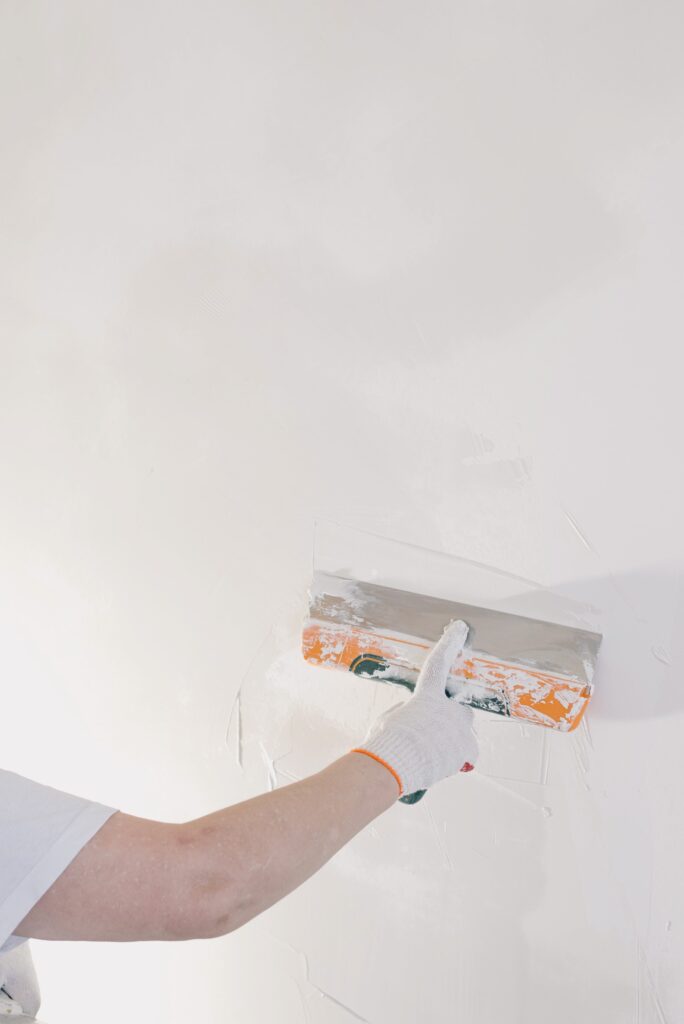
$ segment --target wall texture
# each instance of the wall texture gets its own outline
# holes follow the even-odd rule
[[[489,768],[441,787],[415,808],[396,807],[296,895],[243,931],[215,942],[178,945],[34,944],[49,1024],[136,1021],[414,1024],[418,1020],[472,1024],[675,1024],[683,1019],[684,653],[681,298],[683,137],[682,5],[604,2],[255,4],[4,0],[0,10],[0,662],[4,766],[134,813],[171,821],[195,817],[280,778],[248,743],[241,774],[227,723],[241,682],[251,695],[244,709],[268,753],[289,747],[279,709],[291,723],[290,771],[313,770],[339,751],[377,698],[296,663],[282,613],[310,573],[313,521],[323,517],[494,566],[590,607],[607,636],[589,728],[563,744],[482,724]]]

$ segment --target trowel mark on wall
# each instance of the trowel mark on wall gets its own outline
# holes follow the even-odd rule
[[[278,762],[292,753],[292,748],[277,757],[273,759],[266,749],[262,741],[260,739],[259,747],[263,762],[267,770],[268,778],[268,790],[271,792],[278,787],[278,776],[279,774],[296,782],[301,780],[285,771],[277,768]]]
[[[479,782],[483,782],[493,788],[505,794],[514,800],[527,806],[532,808],[536,813],[540,813],[540,806],[532,800],[501,784],[492,778],[481,773],[473,773]]]
[[[258,739],[257,744],[262,762],[267,771],[268,785],[269,793],[278,787],[278,776],[282,776],[292,782],[297,782],[301,781],[301,777],[297,776],[290,772],[278,767],[280,761],[292,754],[293,750],[292,744],[285,750],[274,758],[269,752],[262,739]],[[257,738],[250,734],[247,738],[251,741]]]
[[[545,586],[542,582],[497,568],[495,572],[497,577],[525,585],[534,589],[539,589]],[[454,560],[459,564],[492,573],[492,566],[479,561],[461,556],[458,557],[441,552],[439,557],[446,557]],[[397,545],[405,552],[415,552],[423,557],[427,557],[437,553],[424,546],[404,541],[398,542],[394,541],[390,543]],[[367,539],[371,539],[380,543],[387,543],[387,537],[371,531],[353,528],[354,533]],[[322,526],[333,527],[343,531],[351,529],[331,519],[319,519],[315,521],[314,528],[317,529]],[[334,572],[327,568],[323,570],[316,557],[315,549],[312,570],[312,575],[317,571]]]
[[[299,996],[304,1019],[304,1024],[309,1024],[310,1020],[307,999],[299,981],[295,981],[295,983]]]
[[[365,1024],[370,1024],[367,1018],[360,1015],[348,1006],[310,982],[312,988],[320,997],[330,1002],[342,1010],[352,1018]]]
[[[597,554],[595,549],[586,537],[573,517],[561,506],[561,510],[565,518],[583,545],[587,550],[593,554]]]
[[[246,671],[242,677],[242,681],[233,700],[225,736],[225,742],[229,747],[231,731],[234,723],[236,727],[236,763],[242,772],[243,766],[244,743],[243,730],[242,703],[243,688],[245,680],[249,679],[252,671],[265,649],[267,644],[272,640],[275,628],[271,627],[263,638],[249,664]]]
[[[615,862],[614,875],[618,882],[617,890],[627,918],[631,923],[636,945],[636,967],[637,973],[635,989],[636,1001],[634,1024],[671,1024],[664,1011],[646,951],[639,937],[639,929],[635,920],[627,886],[619,881],[620,874]],[[581,751],[582,738],[579,730],[573,737],[573,750],[581,777],[590,767],[587,750]],[[611,861],[616,861],[615,852],[611,845],[606,843],[605,835],[599,832],[598,837],[600,848],[604,848]],[[651,915],[651,903],[653,894],[651,885],[649,897],[649,920]],[[590,791],[591,787],[585,782],[586,791]]]
[[[436,844],[446,863],[450,870],[454,871],[454,866],[449,854],[447,846],[439,832],[435,819],[429,806],[426,807],[428,817],[435,836]]]
[[[584,788],[587,792],[591,792],[591,787],[587,779],[588,769],[588,765],[584,758],[584,755],[573,737],[572,749],[577,768],[578,776]]]
[[[541,785],[546,786],[548,783],[550,763],[550,746],[548,733],[544,732],[542,738],[540,768],[540,774],[539,781]]]
[[[353,1019],[359,1021],[363,1024],[372,1024],[368,1019],[359,1014],[346,1004],[319,986],[312,982],[310,975],[310,966],[307,954],[293,946],[286,941],[271,934],[272,938],[295,954],[302,964],[306,984],[316,995],[338,1007]],[[299,981],[296,982],[303,1006],[305,1021],[309,1020],[307,1001],[309,997],[303,993]]]
[[[585,737],[588,746],[593,752],[594,746],[587,714],[585,714],[580,723],[580,731]]]
[[[243,732],[242,713],[241,688],[237,695],[237,760],[238,766],[241,770],[243,766]]]
[[[495,444],[488,436],[471,430],[471,435],[473,442],[473,446],[476,452],[475,456],[463,461],[472,461],[472,458],[477,459],[477,458],[486,457],[493,454],[495,450]]]
[[[637,1011],[636,1024],[652,1024],[653,1017],[650,1011],[655,1010],[658,1024],[669,1024],[660,1000],[647,957],[641,944],[637,939]]]
[[[651,646],[651,652],[656,659],[666,666],[671,666],[672,663],[671,658],[666,650],[658,646]]]
[[[582,779],[588,774],[590,769],[590,759],[586,736],[578,731],[570,737],[575,757]]]
[[[242,772],[243,766],[243,737],[242,706],[241,702],[242,694],[242,688],[241,686],[235,697],[229,718],[225,739],[226,745],[230,745],[230,736],[234,721],[235,722],[236,734],[236,745],[235,749],[236,763]]]
[[[262,757],[262,759],[267,770],[268,780],[268,789],[271,793],[277,786],[277,777],[273,760],[268,753],[262,741],[259,741],[259,747]]]
[[[471,467],[482,467],[492,482],[496,482],[505,485],[511,484],[519,486],[531,483],[532,479],[529,463],[522,455],[519,448],[517,456],[503,456],[495,452],[495,445],[488,437],[472,432],[475,454],[464,457],[461,461],[464,466]]]

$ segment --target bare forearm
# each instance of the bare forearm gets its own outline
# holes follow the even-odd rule
[[[472,711],[447,698],[446,681],[454,659],[462,654],[467,627],[458,621],[450,625],[423,666],[413,698],[373,727],[363,743],[368,754],[350,753],[316,775],[286,788],[183,824],[161,822],[116,812],[106,821],[16,927],[16,934],[29,938],[122,941],[190,939],[222,934],[235,928],[279,900],[317,870],[354,835],[398,799],[400,782],[406,792],[415,792],[461,770],[465,762],[474,763],[477,747],[470,722]]]
[[[358,832],[397,800],[397,783],[385,768],[362,754],[350,753],[317,774],[289,786],[213,813],[186,824],[194,855],[200,861],[204,893],[215,905],[215,934],[222,934],[239,926],[279,900],[314,873]]]

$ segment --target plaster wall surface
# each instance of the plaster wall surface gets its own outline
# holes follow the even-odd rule
[[[437,1024],[677,1024],[684,1019],[684,890],[680,872],[684,830],[684,648],[681,289],[684,158],[680,4],[600,2],[289,4],[4,2],[0,8],[0,660],[3,767],[146,817],[183,821],[318,767],[347,748],[388,697],[373,687],[299,663],[293,612],[310,573],[314,522],[325,519],[490,566],[572,603],[606,635],[588,727],[568,738],[481,720],[482,769],[440,786],[415,808],[396,806],[295,895],[236,934],[209,943],[115,945],[34,943],[46,1022],[169,1022]],[[243,767],[237,764],[233,715],[242,685]]]

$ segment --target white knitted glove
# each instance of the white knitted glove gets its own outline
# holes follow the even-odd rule
[[[469,627],[459,619],[447,626],[442,636],[428,656],[420,673],[413,696],[399,707],[391,709],[374,724],[363,743],[356,751],[370,756],[384,765],[394,776],[398,783],[401,796],[425,789],[442,779],[473,767],[478,749],[472,726],[473,716],[472,709],[447,696],[446,687],[450,670],[462,653]]]

